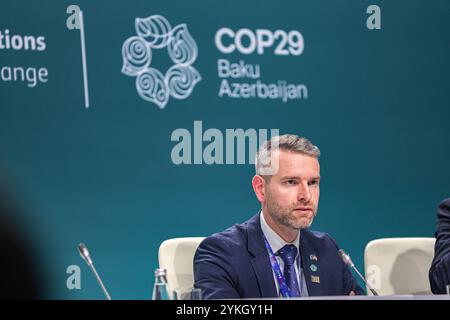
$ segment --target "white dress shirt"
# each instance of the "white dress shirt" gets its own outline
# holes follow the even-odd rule
[[[279,250],[286,245],[291,244],[295,245],[297,248],[297,253],[295,267],[297,278],[300,287],[301,296],[308,296],[308,291],[306,285],[305,277],[302,269],[299,270],[299,263],[298,257],[300,250],[299,251],[300,231],[295,239],[292,243],[288,243],[281,238],[267,223],[264,218],[263,212],[261,210],[260,217],[260,222],[263,233],[267,240],[277,260],[280,267],[281,272],[285,271],[284,270],[284,263],[283,259],[279,256],[278,251]],[[275,273],[272,268],[275,283],[277,291],[281,297],[279,286]],[[300,273],[302,281],[300,283]]]

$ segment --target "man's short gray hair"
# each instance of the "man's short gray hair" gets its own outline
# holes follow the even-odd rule
[[[255,164],[256,174],[261,175],[265,177],[270,177],[270,175],[264,174],[266,169],[270,162],[270,157],[272,149],[278,150],[277,149],[291,152],[295,153],[299,153],[313,157],[317,159],[320,157],[320,152],[319,148],[311,143],[311,141],[306,138],[291,134],[287,134],[273,137],[269,140],[265,141],[260,147],[256,155]]]

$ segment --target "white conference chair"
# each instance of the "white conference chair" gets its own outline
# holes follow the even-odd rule
[[[366,279],[375,289],[381,295],[399,295],[403,294],[422,295],[427,295],[432,294],[429,282],[428,274],[434,254],[434,250],[435,238],[385,238],[371,241],[366,245],[364,258]]]
[[[193,264],[193,259],[198,246],[203,241],[204,237],[187,237],[185,238],[175,238],[166,240],[160,245],[158,255],[159,267],[167,270],[167,279],[170,292],[174,290],[186,291],[187,289],[192,288],[194,283]]]

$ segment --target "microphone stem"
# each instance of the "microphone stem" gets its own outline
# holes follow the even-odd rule
[[[363,281],[372,293],[374,296],[378,296],[378,294],[365,279],[362,275],[354,265],[352,265],[353,270],[354,270]]]
[[[102,281],[97,272],[93,263],[90,264],[91,269],[93,272],[104,294],[107,300],[111,300],[111,298]]]

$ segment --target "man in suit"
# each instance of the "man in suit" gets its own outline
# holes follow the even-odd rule
[[[450,197],[441,202],[437,211],[437,226],[435,234],[436,239],[435,248],[435,253],[429,273],[430,286],[434,294],[442,294],[446,293],[446,285],[450,285]]]
[[[194,267],[195,287],[201,288],[204,299],[290,297],[363,294],[351,272],[338,255],[338,246],[328,234],[308,230],[317,212],[319,199],[320,168],[318,159],[320,155],[320,150],[307,139],[293,135],[283,135],[262,143],[255,160],[256,174],[253,178],[252,185],[257,198],[261,205],[261,211],[249,220],[206,238],[200,245],[194,257]]]

